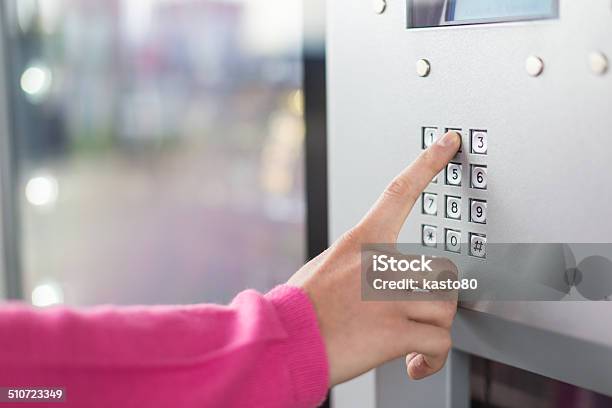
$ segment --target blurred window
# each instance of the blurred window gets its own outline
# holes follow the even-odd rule
[[[4,1],[11,91],[18,181],[22,275],[25,295],[36,304],[157,303],[226,302],[242,289],[252,287],[263,291],[284,280],[300,267],[305,257],[303,142],[304,137],[301,59],[301,2],[294,0],[8,0]]]

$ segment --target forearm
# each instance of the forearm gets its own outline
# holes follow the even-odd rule
[[[243,292],[227,307],[204,305],[177,307],[161,307],[97,308],[83,313],[61,308],[44,311],[13,305],[0,309],[0,386],[60,386],[66,389],[68,406],[245,406],[315,406],[324,396],[328,385],[327,360],[312,306],[306,295],[298,289],[282,286],[265,296],[252,291]]]

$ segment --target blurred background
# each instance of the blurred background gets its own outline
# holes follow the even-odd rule
[[[322,50],[322,33],[304,33],[302,1],[290,0],[2,0],[6,88],[9,92],[10,138],[14,203],[15,268],[20,270],[21,295],[39,307],[55,303],[82,305],[105,303],[124,304],[226,302],[247,286],[264,291],[286,280],[306,260],[306,220],[303,69],[303,43]]]

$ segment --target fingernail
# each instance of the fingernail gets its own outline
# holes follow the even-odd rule
[[[437,143],[441,146],[444,147],[449,147],[455,145],[457,140],[459,136],[456,132],[452,131],[446,133],[443,137],[439,139]]]

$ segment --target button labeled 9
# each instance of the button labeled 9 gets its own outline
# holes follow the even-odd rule
[[[470,200],[470,220],[475,223],[485,224],[487,221],[487,214],[486,212],[487,208],[487,204],[485,201],[475,200]]]

